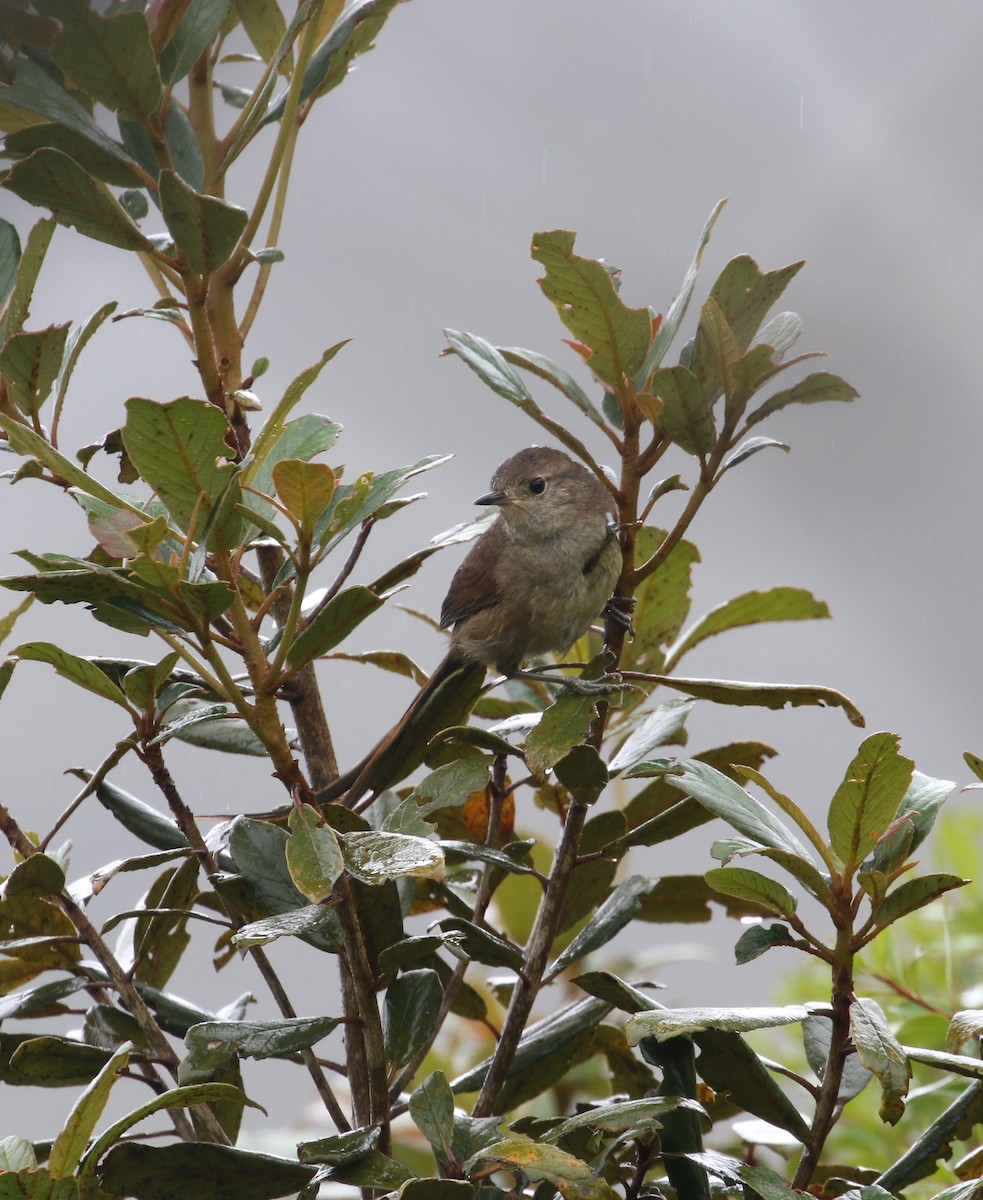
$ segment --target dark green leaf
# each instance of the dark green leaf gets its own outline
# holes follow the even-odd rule
[[[0,1021],[13,1017],[19,1017],[34,1012],[42,1011],[90,985],[88,980],[72,977],[64,979],[55,980],[37,987],[16,992],[9,992],[0,998]]]
[[[409,1062],[429,1041],[435,1029],[443,995],[443,989],[438,976],[433,970],[419,969],[402,973],[387,987],[383,1015],[386,1055],[391,1068],[398,1068]]]
[[[853,401],[859,394],[855,389],[838,376],[825,372],[817,372],[810,375],[792,387],[776,393],[769,398],[746,419],[748,428],[788,405],[799,403],[813,403],[825,401]]]
[[[161,101],[162,89],[151,41],[147,19],[143,12],[130,11],[109,17],[102,16],[87,3],[77,1],[57,4],[57,15],[62,24],[62,31],[55,41],[52,51],[53,60],[77,86],[99,103],[128,116],[149,117],[157,111]]]
[[[443,918],[439,925],[442,933],[466,955],[471,959],[491,966],[506,967],[516,970],[521,969],[523,962],[523,954],[517,947],[471,921],[456,917]]]
[[[760,451],[772,447],[781,449],[787,452],[791,449],[789,445],[770,438],[760,437],[746,439],[726,457],[721,467],[721,474],[739,464]]]
[[[735,945],[735,962],[740,966],[760,956],[770,949],[777,946],[792,947],[799,944],[786,926],[776,923],[768,926],[754,924],[742,934]]]
[[[174,821],[116,786],[103,781],[96,789],[96,797],[126,829],[144,842],[160,850],[166,850],[188,847],[187,840]],[[92,773],[82,769],[76,769],[71,772],[88,783]]]
[[[375,1127],[364,1127],[314,1140],[302,1142],[298,1145],[298,1153],[301,1161],[308,1164],[340,1165],[357,1161],[372,1152],[379,1140],[380,1130]]]
[[[110,1193],[134,1197],[138,1200],[174,1200],[175,1180],[179,1180],[182,1200],[215,1200],[216,1195],[235,1196],[237,1200],[269,1200],[294,1194],[313,1179],[316,1169],[287,1159],[211,1144],[179,1144],[157,1147],[130,1142],[114,1146],[96,1168],[101,1186]]]
[[[325,94],[343,81],[354,56],[371,48],[372,42],[398,0],[355,0],[336,23],[329,36],[313,55],[304,77],[301,92],[301,99]],[[281,119],[285,108],[285,97],[274,104],[264,118],[264,124]]]
[[[59,150],[42,147],[13,165],[1,183],[30,204],[50,209],[58,223],[76,227],[83,235],[126,249],[149,252],[151,244],[117,202],[80,166]]]
[[[192,1026],[185,1035],[185,1042],[190,1052],[184,1064],[187,1070],[209,1072],[235,1057],[260,1059],[289,1055],[314,1045],[334,1030],[339,1023],[337,1019],[326,1017],[311,1017],[261,1021],[215,1021]]]
[[[368,617],[383,605],[387,597],[378,595],[368,587],[357,585],[337,593],[317,614],[291,644],[286,657],[292,665],[307,663],[330,650],[341,642]]]
[[[164,49],[160,62],[161,75],[167,83],[175,83],[186,75],[219,32],[225,20],[230,0],[191,0],[174,35]]]
[[[232,943],[241,948],[247,948],[266,945],[282,937],[312,938],[318,935],[326,936],[334,942],[337,934],[337,919],[327,906],[313,904],[291,910],[242,925],[232,936]]]
[[[519,1044],[509,1076],[521,1074],[546,1061],[566,1044],[583,1033],[593,1031],[614,1006],[594,997],[565,1005],[550,1015],[527,1028]],[[454,1093],[475,1091],[479,1089],[490,1065],[490,1059],[486,1059],[450,1083]]]
[[[23,1041],[11,1055],[8,1068],[13,1077],[8,1077],[6,1082],[39,1087],[60,1087],[87,1084],[96,1077],[111,1057],[111,1052],[68,1039],[51,1036],[40,1036]]]
[[[449,1157],[454,1136],[454,1097],[443,1071],[435,1071],[420,1084],[411,1095],[408,1104],[410,1116],[436,1152],[439,1161],[446,1162]]]
[[[202,274],[208,274],[216,270],[228,260],[235,248],[248,220],[246,211],[216,198],[198,193],[188,186],[175,171],[167,170],[161,173],[159,187],[161,206],[165,221],[178,249],[185,253],[193,270]]]
[[[553,978],[575,961],[606,944],[636,917],[640,909],[639,896],[648,894],[655,886],[656,880],[639,875],[633,875],[619,883],[587,923],[547,969],[547,978]]]

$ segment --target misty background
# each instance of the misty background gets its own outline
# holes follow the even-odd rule
[[[673,362],[715,277],[732,256],[749,252],[764,270],[808,259],[780,303],[806,323],[798,349],[830,352],[819,368],[838,372],[861,392],[856,403],[790,407],[768,421],[765,434],[792,444],[790,455],[769,449],[728,474],[688,532],[704,559],[694,572],[693,617],[746,590],[784,584],[807,587],[829,604],[835,619],[738,631],[708,641],[685,660],[685,674],[835,686],[865,712],[868,731],[892,729],[923,773],[969,783],[962,751],[981,753],[981,432],[979,311],[983,7],[975,3],[788,3],[658,0],[419,0],[399,6],[350,79],[315,107],[300,139],[278,263],[243,361],[268,356],[272,366],[255,387],[268,412],[292,378],[340,338],[353,338],[307,395],[301,410],[325,413],[346,427],[329,460],[350,479],[447,452],[453,461],[408,485],[429,495],[375,530],[354,580],[362,582],[464,519],[502,458],[546,436],[454,359],[441,359],[444,326],[549,354],[589,386],[528,254],[534,231],[575,229],[578,253],[620,266],[624,301],[665,312],[678,290],[706,218],[719,198],[730,197],[705,254],[687,325],[668,358]],[[78,787],[65,768],[97,765],[126,730],[113,710],[36,664],[21,664],[0,704],[1,798],[25,827],[47,829]],[[69,454],[116,427],[131,394],[163,401],[199,391],[187,347],[167,323],[133,319],[104,327],[80,358],[59,436]],[[753,737],[779,750],[767,774],[818,820],[863,735],[838,710],[798,709],[779,712],[698,705],[689,722],[691,750]],[[125,311],[155,299],[135,256],[58,228],[34,299],[29,328],[83,318],[111,298]],[[704,944],[711,961],[656,969],[666,1004],[768,1001],[776,976],[799,965],[778,951],[738,970],[732,963],[736,926],[717,920],[710,926],[645,926],[647,945]],[[17,548],[87,554],[92,545],[81,510],[51,488],[30,481],[0,488],[0,571],[21,573]],[[321,672],[341,766],[358,757],[409,703],[412,685],[366,668],[333,666]],[[172,743],[168,760],[183,795],[196,811],[238,813],[284,802],[264,760],[230,758]],[[163,647],[127,638],[66,607],[34,605],[7,644],[46,639],[78,652],[160,658]],[[261,997],[250,1017],[274,1012],[248,962],[210,978],[208,933],[173,981],[172,990],[219,1007],[249,989]],[[140,848],[92,799],[65,828],[74,845],[71,878]],[[357,631],[344,649],[407,648],[426,670],[443,656],[439,637],[391,604]],[[677,843],[634,853],[630,869],[655,875],[708,869],[712,824]],[[399,600],[436,616],[461,549],[434,555]],[[326,1011],[323,993],[280,941],[270,950],[301,1013]],[[533,389],[543,408],[572,427],[604,462],[607,444],[546,384]],[[157,804],[149,779],[135,760],[114,771],[111,781]],[[258,158],[245,155],[229,200],[251,202]],[[0,190],[0,212],[25,234],[37,215]],[[116,880],[92,908],[101,921],[122,905],[126,885]],[[15,1133],[51,1133],[45,1112],[22,1114]],[[676,452],[659,473],[693,476],[689,459]],[[112,483],[114,462],[97,455],[93,468]],[[261,1094],[268,1065],[246,1068]],[[668,499],[651,521],[667,524],[676,510]],[[3,592],[0,613],[21,597]],[[309,977],[291,981],[294,960]]]

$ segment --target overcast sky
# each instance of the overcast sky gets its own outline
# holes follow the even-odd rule
[[[804,257],[808,262],[782,301],[806,322],[801,348],[829,351],[824,367],[845,376],[862,394],[855,404],[788,408],[763,431],[792,445],[792,453],[764,452],[731,473],[690,531],[702,554],[694,591],[695,614],[755,586],[804,585],[829,602],[836,620],[714,638],[687,660],[687,674],[828,684],[848,693],[868,716],[868,730],[894,729],[922,772],[967,783],[962,751],[981,752],[980,516],[981,409],[979,375],[982,7],[975,3],[823,3],[711,0],[414,0],[395,10],[374,51],[315,111],[300,141],[283,251],[245,359],[267,355],[273,364],[256,389],[269,406],[295,374],[341,337],[355,339],[323,374],[306,405],[346,426],[331,461],[346,464],[347,477],[445,451],[456,458],[420,484],[430,495],[373,535],[362,579],[471,513],[498,461],[544,436],[453,359],[439,359],[444,326],[471,330],[497,343],[532,347],[577,370],[554,311],[539,291],[528,243],[537,229],[576,229],[578,250],[622,267],[624,299],[665,311],[677,291],[706,217],[722,195],[730,198],[705,257],[693,312],[727,259],[746,251],[766,270]],[[4,801],[25,822],[45,826],[73,794],[65,767],[95,764],[124,732],[110,712],[39,667],[21,666],[0,706]],[[83,356],[61,434],[63,446],[84,445],[119,423],[124,400],[135,393],[166,401],[196,388],[186,347],[165,323],[130,320],[104,329]],[[818,817],[862,736],[838,712],[800,709],[778,714],[698,707],[690,723],[693,750],[739,737],[768,740],[781,752],[769,774]],[[126,310],[154,298],[134,257],[60,229],[35,299],[31,327],[84,317],[110,298]],[[51,490],[30,482],[0,489],[0,567],[18,572],[11,550],[88,551],[83,516]],[[185,747],[173,753],[179,783],[194,806],[228,812],[280,803],[264,763],[221,760]],[[412,693],[356,670],[325,677],[342,760],[351,761]],[[82,652],[123,648],[124,641],[63,608],[34,608],[14,638],[47,637]],[[768,967],[732,968],[726,931],[715,968],[670,992],[667,1003],[720,1001],[706,991],[714,979],[754,1000],[767,999]],[[411,644],[426,669],[443,654],[437,638],[395,610],[357,631],[353,650]],[[106,819],[73,821],[77,874],[135,846],[106,847]],[[405,602],[436,614],[459,553],[432,558]],[[677,854],[656,847],[631,865],[652,875],[678,869]],[[549,393],[538,392],[551,414],[569,420],[603,459],[605,446]],[[689,845],[687,870],[710,867],[706,829]],[[32,216],[3,192],[0,209],[25,234]],[[134,765],[116,779],[150,800],[150,784]],[[255,984],[221,983],[222,1003]],[[141,642],[129,651],[149,658],[156,650]],[[249,190],[250,159],[236,182]],[[680,454],[669,471],[690,469]]]

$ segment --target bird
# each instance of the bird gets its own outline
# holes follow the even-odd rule
[[[488,666],[505,676],[516,676],[524,663],[548,653],[562,653],[589,628],[610,600],[623,565],[611,493],[589,469],[558,449],[533,445],[507,458],[493,474],[489,491],[475,499],[476,505],[497,507],[497,516],[457,568],[440,611],[440,628],[450,630],[450,649],[395,726],[359,763],[315,794],[319,804],[336,801],[352,807],[365,793],[378,794],[421,764],[430,737],[464,718],[478,698]]]

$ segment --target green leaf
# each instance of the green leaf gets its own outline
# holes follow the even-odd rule
[[[30,608],[34,601],[34,595],[28,595],[23,601],[12,610],[0,619],[0,643],[6,640],[10,635],[18,618],[22,615]]]
[[[729,262],[713,285],[710,294],[720,307],[735,335],[741,353],[747,350],[768,312],[780,298],[788,285],[805,264],[801,261],[763,274],[755,261],[746,255],[740,255]]]
[[[211,1021],[192,1026],[184,1036],[189,1053],[182,1068],[194,1072],[209,1072],[224,1066],[235,1057],[261,1059],[291,1055],[316,1044],[333,1031],[340,1021],[330,1017],[307,1017],[262,1021]]]
[[[4,897],[8,899],[12,897],[29,895],[34,897],[56,895],[65,887],[65,874],[61,865],[50,855],[35,853],[17,865],[6,879],[4,887]]]
[[[354,529],[370,516],[376,515],[402,488],[408,480],[449,460],[450,455],[430,455],[413,464],[376,475],[367,473],[360,477],[355,485],[342,485],[336,488],[331,505],[316,525],[315,540],[323,554],[328,554]]]
[[[234,5],[244,28],[252,44],[265,61],[269,62],[275,55],[286,33],[286,22],[275,0],[234,0]],[[281,71],[289,76],[290,72],[286,66],[281,66]]]
[[[521,1039],[509,1073],[510,1078],[524,1073],[546,1062],[566,1045],[584,1033],[593,1031],[614,1006],[610,1003],[594,998],[578,1000],[564,1006],[526,1029]],[[450,1086],[455,1093],[477,1091],[481,1086],[492,1060],[486,1059],[452,1081]]]
[[[443,853],[434,842],[420,837],[374,831],[354,831],[340,835],[346,868],[365,883],[373,885],[407,876],[440,879],[443,875],[444,864]]]
[[[114,1146],[96,1170],[102,1188],[114,1194],[134,1197],[138,1200],[173,1200],[175,1180],[180,1180],[181,1200],[214,1200],[217,1195],[235,1196],[237,1200],[273,1200],[277,1197],[293,1195],[312,1181],[317,1170],[292,1160],[211,1144],[180,1144],[158,1147],[131,1143]]]
[[[544,1141],[554,1143],[579,1129],[590,1128],[612,1133],[623,1133],[636,1128],[659,1128],[658,1118],[682,1106],[704,1115],[705,1111],[700,1104],[685,1097],[671,1095],[649,1097],[621,1102],[604,1102],[561,1122],[546,1133]]]
[[[725,471],[729,470],[765,448],[777,448],[789,452],[792,448],[787,444],[767,437],[756,437],[745,440],[724,459],[721,468],[721,474]]]
[[[647,308],[629,308],[619,298],[610,272],[603,263],[578,256],[573,251],[576,234],[569,231],[556,230],[533,235],[531,256],[546,268],[546,276],[539,282],[544,294],[556,307],[561,320],[570,332],[591,351],[587,364],[596,376],[613,389],[619,388],[626,377],[633,378],[642,366],[653,338],[652,318]]]
[[[694,289],[703,252],[708,242],[716,221],[727,200],[722,198],[714,207],[702,231],[692,260],[679,290],[659,328],[646,356],[645,362],[636,379],[637,388],[643,391],[647,378],[662,361],[684,318]]]
[[[687,678],[679,676],[659,676],[657,682],[689,695],[721,704],[740,706],[757,706],[780,710],[789,705],[793,707],[805,706],[838,707],[843,710],[851,724],[862,728],[865,722],[863,715],[850,699],[834,689],[817,685],[801,684],[770,684],[723,680]]]
[[[675,640],[689,612],[692,568],[701,559],[697,547],[684,539],[675,545],[657,571],[647,576],[636,591],[637,607],[634,615],[635,639],[626,644],[622,664],[625,669],[660,671],[664,662],[663,648]],[[636,546],[637,561],[643,563],[649,560],[668,536],[666,531],[651,527],[644,527],[638,531]]]
[[[220,31],[228,12],[229,0],[191,0],[187,7],[175,33],[164,49],[160,61],[161,75],[166,83],[175,83],[187,74]]]
[[[899,753],[900,736],[889,733],[876,733],[864,740],[830,803],[828,821],[831,848],[849,875],[872,852],[879,837],[884,834],[896,815],[903,798],[911,782],[914,764]]]
[[[11,652],[11,657],[23,660],[43,662],[53,666],[58,674],[86,690],[111,701],[129,711],[124,693],[96,666],[87,660],[74,655],[48,642],[31,642],[22,644]]]
[[[424,1135],[438,1156],[438,1161],[446,1162],[450,1156],[454,1133],[454,1097],[444,1072],[438,1070],[429,1075],[411,1094],[408,1104],[409,1113],[416,1126]]]
[[[306,804],[301,808],[292,807],[288,820],[290,834],[285,846],[286,860],[290,875],[297,887],[311,903],[318,904],[330,895],[337,880],[344,870],[342,850],[334,831],[322,822],[321,814],[311,806]]]
[[[336,482],[334,472],[325,464],[309,462],[294,458],[286,458],[278,461],[271,469],[277,496],[298,522],[303,526],[311,527],[327,508],[330,503]]]
[[[147,844],[161,850],[182,849],[188,847],[189,843],[174,821],[138,799],[104,780],[96,789],[96,797],[126,829]],[[70,773],[74,774],[87,783],[92,776],[90,771],[81,769],[72,769]]]
[[[715,816],[719,816],[739,832],[761,844],[781,850],[811,862],[809,851],[783,823],[743,788],[716,769],[694,758],[682,763],[682,774],[666,776],[666,782],[684,792],[700,803]]]
[[[56,398],[59,403],[63,400],[70,380],[82,350],[94,334],[115,310],[118,302],[110,301],[100,307],[81,325],[72,326],[68,335],[64,355],[56,382]]]
[[[478,1153],[467,1165],[469,1170],[484,1164],[497,1164],[520,1171],[534,1180],[544,1179],[557,1186],[561,1194],[574,1200],[615,1200],[615,1194],[607,1183],[594,1172],[584,1161],[557,1147],[523,1138],[515,1137],[497,1142]]]
[[[770,397],[757,409],[748,416],[746,424],[748,428],[788,405],[799,403],[813,403],[827,401],[839,401],[848,402],[858,397],[859,393],[839,376],[825,372],[814,372],[792,387],[776,393]]]
[[[320,904],[314,904],[301,908],[297,908],[242,925],[232,936],[232,943],[241,948],[266,945],[283,937],[309,938],[323,935],[333,942],[338,932],[336,919],[330,909]]]
[[[969,884],[969,880],[950,874],[941,873],[929,875],[910,880],[893,889],[877,907],[874,913],[875,929],[883,929],[901,917],[926,905],[951,890]]]
[[[826,603],[815,599],[807,589],[779,586],[768,590],[747,592],[710,610],[685,632],[667,654],[667,661],[674,663],[705,639],[730,629],[750,626],[758,623],[778,621],[828,618],[830,614]]]
[[[336,23],[329,36],[313,55],[304,76],[301,91],[301,99],[324,95],[343,81],[354,57],[371,48],[373,40],[381,29],[398,0],[355,0]],[[285,110],[285,96],[270,108],[263,120],[263,124],[280,120]]]
[[[8,221],[0,218],[0,310],[4,306],[11,295],[17,281],[19,264],[21,259],[21,248],[19,236],[15,227]],[[0,324],[0,343],[4,339],[3,326]],[[7,135],[7,145],[9,150],[10,135]]]
[[[60,370],[70,326],[64,324],[49,327],[41,331],[16,333],[7,340],[0,352],[0,369],[10,397],[22,412],[30,416],[36,414],[49,394]]]
[[[121,434],[127,453],[141,475],[156,492],[176,523],[193,536],[202,537],[206,523],[221,506],[222,515],[213,527],[213,535],[221,538],[228,549],[237,544],[242,521],[229,513],[229,493],[238,491],[233,482],[237,469],[229,460],[233,454],[225,439],[229,428],[225,415],[213,405],[186,397],[164,404],[134,396],[126,402],[128,417]]]
[[[58,3],[56,12],[63,29],[52,47],[52,57],[68,78],[84,92],[98,102],[127,116],[148,117],[156,113],[161,101],[162,89],[151,41],[147,19],[143,12],[127,12],[109,17],[102,16],[83,0]]]
[[[309,662],[330,650],[342,641],[368,617],[384,604],[387,596],[377,594],[368,587],[357,585],[337,594],[322,608],[291,644],[286,658],[293,666]]]
[[[230,258],[246,225],[248,218],[246,211],[214,197],[200,194],[188,186],[174,171],[166,170],[160,176],[160,201],[165,222],[179,250],[185,253],[193,270],[201,274],[208,274],[216,270]]]
[[[101,153],[117,159],[125,166],[132,166],[131,161],[125,151],[107,135],[90,114],[52,75],[29,59],[23,56],[17,59],[17,78],[13,84],[4,88],[0,100],[3,105],[37,114],[46,122],[52,122],[84,137]]]
[[[79,490],[104,502],[115,509],[125,509],[137,515],[142,523],[145,519],[144,514],[137,507],[115,494],[61,454],[42,437],[22,424],[0,414],[0,426],[7,434],[10,446],[19,454],[32,457],[54,474]]]
[[[38,1165],[33,1145],[25,1139],[14,1136],[7,1136],[0,1139],[0,1173],[15,1172],[34,1170]]]
[[[48,1162],[49,1168],[55,1176],[70,1176],[76,1170],[108,1100],[109,1095],[119,1076],[128,1064],[132,1047],[127,1045],[112,1055],[75,1103],[53,1144]]]
[[[529,734],[526,740],[524,751],[529,770],[537,775],[542,775],[560,761],[574,747],[584,743],[591,723],[597,715],[595,698],[570,694],[562,696],[546,709],[541,719]]]
[[[662,430],[668,438],[689,454],[705,456],[711,452],[716,444],[717,433],[712,410],[712,397],[708,396],[699,380],[690,370],[680,365],[656,370],[649,383],[649,393],[661,404],[651,407],[646,400],[647,393],[639,393],[638,402],[655,427]]]
[[[261,430],[243,466],[242,483],[268,495],[272,489],[272,465],[283,458],[300,458],[307,460],[334,445],[342,426],[316,414],[307,414],[288,424],[286,418],[318,376],[323,368],[347,342],[340,342],[325,352],[319,362],[302,373],[293,381]],[[255,504],[258,498],[247,495],[246,503]]]
[[[44,1010],[89,985],[89,981],[73,977],[65,979],[58,979],[49,983],[15,992],[8,992],[0,998],[0,1021],[13,1017],[17,1017]]]
[[[444,938],[470,959],[491,966],[521,970],[523,963],[523,954],[516,946],[471,921],[457,917],[446,917],[438,923]]]
[[[598,949],[610,941],[637,916],[641,908],[639,897],[650,893],[656,885],[656,880],[638,875],[633,875],[620,882],[584,926],[547,969],[547,978],[554,978],[576,960]]]
[[[642,719],[607,765],[610,773],[625,771],[648,758],[654,749],[675,740],[682,729],[694,705],[695,701],[675,699],[662,704]]]
[[[668,1009],[638,1013],[631,1016],[626,1024],[626,1033],[630,1045],[636,1045],[644,1038],[653,1037],[660,1042],[677,1037],[695,1034],[711,1029],[738,1033],[802,1022],[810,1015],[809,1009],[799,1004],[780,1007],[752,1007]]]
[[[39,1036],[23,1041],[10,1056],[9,1070],[21,1085],[37,1087],[76,1087],[81,1084],[88,1084],[97,1076],[111,1056],[108,1051],[67,1038],[51,1036]]]
[[[796,941],[788,927],[779,923],[768,925],[752,925],[743,933],[735,944],[735,964],[743,965],[766,953],[769,949],[780,946],[791,947],[801,944]]]
[[[498,351],[506,361],[513,365],[522,367],[541,378],[549,382],[578,407],[582,413],[596,424],[603,426],[605,421],[584,391],[573,377],[561,367],[548,358],[534,351],[513,347],[502,347]]]
[[[389,986],[386,992],[383,1019],[386,1054],[390,1069],[400,1067],[411,1061],[419,1050],[428,1044],[436,1026],[444,990],[436,971],[421,969],[401,973]]]
[[[446,328],[444,332],[452,351],[462,359],[488,387],[517,407],[532,420],[551,433],[578,457],[587,462],[592,461],[587,447],[561,424],[548,416],[536,403],[521,377],[511,366],[505,354],[477,335]]]
[[[854,1045],[861,1063],[878,1078],[882,1089],[882,1098],[879,1114],[882,1120],[894,1126],[904,1113],[904,1102],[911,1076],[911,1066],[903,1048],[891,1032],[883,1012],[874,1000],[859,997],[850,1007],[850,1027]]]
[[[2,181],[2,185],[30,204],[50,209],[55,219],[61,224],[76,227],[80,233],[96,240],[126,249],[146,252],[152,250],[152,245],[115,199],[80,166],[65,154],[53,148],[41,148],[12,166]]]
[[[302,1162],[312,1164],[340,1165],[361,1159],[373,1151],[379,1139],[380,1131],[377,1127],[364,1127],[314,1140],[302,1142],[298,1145],[298,1156]]]
[[[721,867],[706,872],[705,878],[713,889],[723,894],[750,901],[780,916],[791,917],[797,907],[795,899],[783,885],[755,871],[744,868]]]

